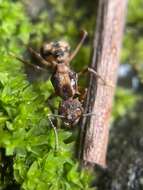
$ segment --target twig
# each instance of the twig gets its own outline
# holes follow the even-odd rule
[[[106,157],[108,141],[109,127],[112,104],[116,83],[118,66],[119,60],[119,55],[121,44],[124,25],[126,9],[127,5],[127,0],[99,0],[99,5],[98,9],[97,22],[94,42],[93,53],[93,57],[91,66],[99,77],[95,80],[94,76],[90,75],[89,87],[86,101],[85,110],[86,113],[95,113],[95,115],[90,117],[83,117],[81,124],[80,140],[79,157],[81,158],[85,165],[89,163],[92,165],[97,164],[103,167],[106,167]],[[109,85],[101,85],[98,80],[102,78]],[[108,88],[111,83],[112,88]]]

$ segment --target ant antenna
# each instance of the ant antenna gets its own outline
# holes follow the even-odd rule
[[[82,31],[82,37],[79,43],[74,51],[70,56],[70,58],[69,62],[72,61],[80,49],[84,41],[87,36],[87,31],[83,30]]]
[[[50,116],[49,114],[48,119],[54,131],[55,137],[55,151],[56,153],[59,148],[59,143],[58,136],[56,128],[53,123],[50,117]]]

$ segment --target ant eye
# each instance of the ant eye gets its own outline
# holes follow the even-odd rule
[[[58,57],[61,56],[59,57],[64,56],[64,52],[59,50],[58,50],[54,52],[54,56],[57,57]]]

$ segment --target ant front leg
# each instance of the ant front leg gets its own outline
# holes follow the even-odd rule
[[[79,43],[72,54],[70,56],[69,62],[72,61],[79,51],[85,40],[87,36],[87,33],[84,29],[82,32],[82,36],[80,42]]]
[[[57,65],[55,64],[57,63],[52,62],[54,63],[51,63],[47,61],[43,58],[42,57],[40,54],[41,53],[38,53],[30,47],[28,49],[31,54],[32,56],[33,54],[33,58],[34,57],[38,60],[42,67],[43,66],[46,67],[44,66],[51,68],[52,65],[52,67]]]

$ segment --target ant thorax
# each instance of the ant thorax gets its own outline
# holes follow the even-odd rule
[[[64,61],[64,63],[68,62],[70,54],[70,47],[68,43],[64,41],[60,41],[56,42],[46,43],[41,47],[41,56],[47,61],[51,63],[54,62],[59,63],[63,63]]]
[[[51,81],[53,85],[57,95],[58,95],[64,99],[65,100],[71,97],[74,97],[77,93],[78,95],[78,83],[77,85],[78,78],[77,74],[69,68],[69,66],[63,63],[62,64],[58,64],[56,67],[55,74],[54,72],[51,78]]]

